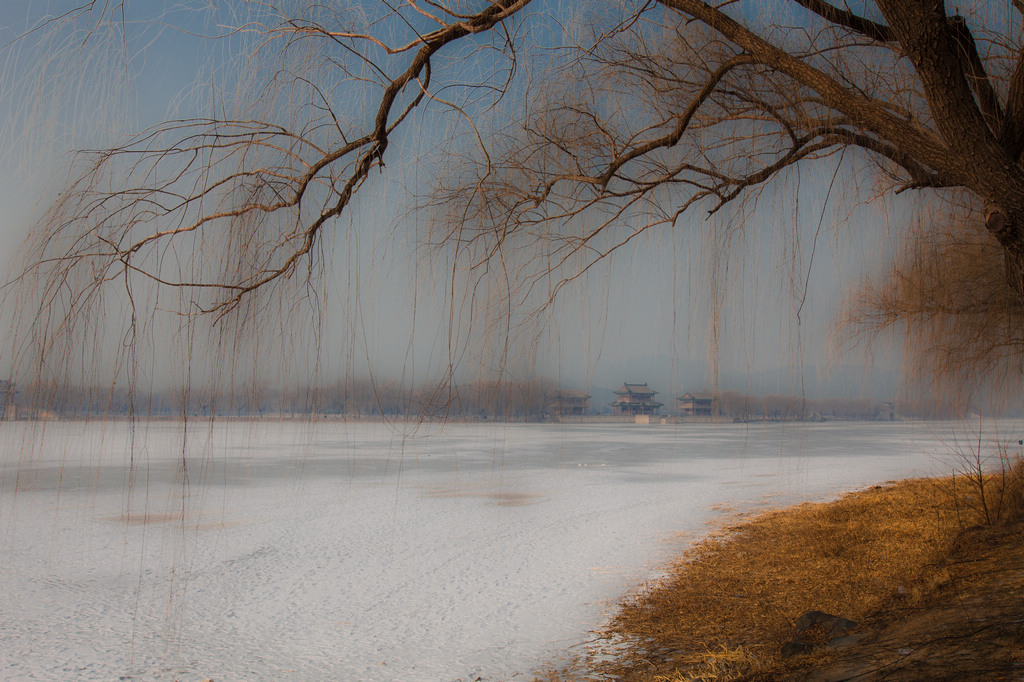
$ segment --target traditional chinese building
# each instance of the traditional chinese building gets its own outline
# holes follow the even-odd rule
[[[588,406],[588,402],[591,396],[580,391],[564,390],[556,392],[551,403],[549,403],[547,408],[549,413],[556,416],[578,416],[586,413]]]
[[[619,399],[609,404],[621,414],[626,415],[650,415],[655,413],[662,404],[653,398],[658,392],[649,388],[646,382],[636,384],[624,383],[623,387],[615,392]]]
[[[717,402],[712,396],[703,394],[698,395],[687,393],[677,399],[679,402],[678,409],[680,414],[684,416],[713,416],[716,411]]]

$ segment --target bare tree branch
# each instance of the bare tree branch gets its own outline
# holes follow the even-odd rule
[[[1019,163],[1021,155],[1024,150],[1024,50],[1018,54],[1015,67],[1009,81],[1006,109],[1006,113],[999,136],[999,143],[1010,157]]]
[[[953,172],[941,142],[927,131],[893,115],[883,103],[852,92],[818,69],[764,40],[730,17],[699,0],[663,0],[663,4],[686,13],[704,23],[738,46],[754,55],[765,65],[786,74],[819,95],[825,104],[843,113],[853,121],[883,138],[896,141],[910,153],[938,170]]]
[[[302,88],[283,123],[257,107],[233,118],[171,121],[121,144],[80,158],[83,173],[51,209],[37,234],[35,270],[45,272],[44,298],[77,309],[108,282],[144,279],[186,292],[188,310],[223,315],[318,264],[324,231],[353,212],[354,198],[402,156],[392,145],[429,113],[441,108],[457,131],[428,162],[438,182],[423,202],[435,218],[425,243],[451,255],[452,277],[495,278],[506,313],[536,296],[546,305],[561,287],[649,229],[686,225],[728,206],[740,214],[774,183],[829,156],[846,166],[870,159],[878,193],[959,188],[978,201],[1013,282],[1024,282],[1024,50],[1007,25],[985,25],[975,12],[949,18],[938,0],[875,0],[855,7],[829,0],[794,0],[783,9],[807,20],[803,25],[767,25],[750,18],[758,3],[681,0],[640,1],[619,16],[594,20],[593,29],[564,30],[564,47],[541,46],[531,63],[517,62],[515,24],[534,20],[528,0],[480,0],[469,5],[434,0],[412,0],[355,23],[331,4],[302,15],[279,9],[278,22],[263,29],[257,54],[309,50],[308,71],[283,69],[269,79],[255,104],[273,99],[274,88]],[[503,83],[482,58],[463,70],[445,69],[443,55],[491,50],[508,69]],[[331,79],[344,80],[352,90],[332,89]],[[492,108],[473,106],[486,96]]]
[[[977,97],[979,108],[993,134],[998,135],[1003,125],[1003,113],[994,90],[983,65],[973,37],[963,17],[956,16],[949,19],[952,35],[961,53],[969,85]]]
[[[40,247],[44,254],[83,224],[92,227],[56,256],[41,256],[32,267],[92,268],[94,287],[114,279],[116,270],[137,274],[165,287],[219,291],[224,294],[199,308],[221,316],[237,307],[245,296],[293,273],[301,259],[310,256],[324,226],[347,209],[356,190],[366,181],[373,168],[382,167],[392,132],[426,99],[444,102],[430,95],[430,59],[444,47],[467,36],[487,31],[525,7],[530,0],[502,0],[421,36],[397,53],[416,47],[412,58],[398,75],[390,78],[380,94],[371,130],[341,144],[324,149],[305,133],[262,121],[189,120],[170,122],[140,135],[123,146],[96,153],[80,179],[50,211]],[[226,279],[221,273],[212,279],[171,278],[161,272],[157,255],[169,242],[229,223],[243,229],[270,229],[269,219],[288,214],[293,222],[263,253],[252,253],[245,266]],[[106,192],[96,186],[108,168],[123,158],[133,159],[127,174],[143,179],[142,185]],[[279,33],[373,40],[371,36],[337,33],[289,22],[269,33],[270,38]],[[399,97],[414,80],[417,84],[411,100],[398,108]],[[272,165],[249,167],[247,159],[272,158]],[[216,177],[216,171],[228,168],[233,159],[239,163],[238,169]],[[137,234],[142,226],[157,225],[153,232]],[[225,204],[221,210],[207,210],[208,204]],[[160,226],[168,220],[179,223],[171,227]],[[322,204],[310,213],[315,201]]]
[[[832,24],[849,29],[877,41],[885,43],[896,41],[895,35],[888,26],[864,18],[855,14],[847,9],[841,9],[821,0],[793,0],[798,4],[813,12]]]

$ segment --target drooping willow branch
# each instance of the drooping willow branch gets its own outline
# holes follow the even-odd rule
[[[935,0],[877,0],[852,10],[828,0],[790,0],[783,11],[788,26],[759,22],[760,3],[669,0],[631,4],[610,29],[597,24],[589,43],[567,30],[572,46],[520,69],[507,30],[495,51],[516,65],[494,99],[504,101],[496,126],[445,89],[489,88],[488,64],[472,63],[465,76],[438,69],[440,51],[459,52],[467,39],[526,16],[528,1],[481,2],[479,13],[431,0],[412,0],[360,29],[287,14],[264,33],[259,53],[312,41],[334,50],[312,68],[353,83],[353,114],[314,78],[284,70],[280,77],[313,91],[317,105],[294,104],[289,125],[264,116],[170,122],[115,148],[89,156],[79,180],[53,206],[37,235],[35,269],[44,271],[48,297],[82,301],[90,289],[127,275],[189,293],[188,311],[225,314],[312,264],[327,226],[353,212],[354,196],[394,159],[396,139],[431,106],[453,113],[471,132],[469,146],[450,141],[435,157],[411,161],[445,168],[426,202],[436,218],[426,243],[452,252],[452,279],[463,267],[474,276],[495,275],[508,283],[507,310],[526,300],[545,282],[543,299],[655,226],[678,226],[756,198],[773,182],[845,149],[846,164],[871,159],[881,193],[961,187],[985,205],[989,232],[1004,253],[1009,282],[1024,291],[1024,53],[1008,16],[1006,26],[987,26],[976,17],[949,16]],[[524,87],[506,87],[520,70],[528,73]]]
[[[432,17],[440,26],[398,49],[386,49],[389,54],[413,53],[398,74],[384,79],[367,131],[343,130],[326,97],[320,96],[334,131],[313,121],[290,127],[265,120],[190,119],[164,123],[114,148],[81,155],[87,160],[78,177],[49,210],[36,233],[34,272],[46,269],[52,287],[86,273],[87,286],[100,286],[124,274],[138,275],[161,286],[195,291],[193,312],[223,314],[237,307],[246,296],[294,273],[300,262],[311,255],[324,227],[347,211],[355,194],[375,168],[382,168],[392,135],[424,101],[443,101],[431,95],[431,58],[452,42],[486,31],[520,11],[530,0],[504,0],[490,3],[482,11],[451,20]],[[291,41],[316,36],[332,40],[382,76],[393,63],[377,64],[358,43],[382,44],[370,34],[331,31],[308,23],[288,21],[268,32],[268,41],[282,35]],[[178,278],[181,262],[163,257],[177,248],[199,259],[213,252],[211,244],[223,248],[229,258],[218,272],[202,266]]]

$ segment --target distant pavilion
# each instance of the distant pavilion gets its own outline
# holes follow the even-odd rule
[[[579,416],[586,413],[588,406],[588,402],[591,396],[581,391],[565,390],[559,390],[553,397],[552,401],[548,406],[548,411],[552,414],[558,416]]]
[[[678,408],[680,414],[684,416],[714,416],[717,401],[710,395],[687,393],[678,398],[679,403]]]
[[[624,383],[623,387],[615,392],[619,399],[610,404],[611,407],[616,408],[620,415],[654,415],[663,404],[653,399],[657,392],[649,388],[646,382],[643,383]]]

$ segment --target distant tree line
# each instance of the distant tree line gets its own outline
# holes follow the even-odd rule
[[[796,395],[753,395],[732,391],[724,391],[719,394],[718,407],[720,415],[742,419],[764,419],[772,421],[815,418],[850,419],[874,419],[878,404],[866,399],[842,399],[808,400]]]
[[[362,418],[387,417],[419,417],[443,419],[502,419],[520,421],[538,421],[544,419],[558,389],[556,382],[542,378],[519,381],[476,381],[464,383],[445,382],[414,387],[395,380],[347,379],[318,387],[244,387],[236,389],[183,388],[177,387],[146,391],[121,387],[50,385],[39,383],[19,386],[17,404],[8,416],[21,418],[150,417],[292,417],[309,416]]]
[[[555,417],[553,407],[561,387],[552,379],[451,381],[413,386],[391,379],[348,378],[314,388],[306,386],[283,387],[172,388],[144,391],[122,387],[80,386],[33,384],[17,385],[7,417],[36,418],[138,417],[142,418],[227,417],[288,418],[292,417],[355,418],[412,418],[472,420],[543,421]],[[725,389],[716,394],[716,415],[724,419],[781,421],[798,420],[880,420],[891,418],[952,418],[964,416],[964,410],[939,401],[919,400],[892,403],[864,398],[834,398],[810,399],[795,395],[753,395]],[[599,401],[592,401],[587,413],[594,414],[608,413],[611,409]],[[660,414],[670,416],[677,413],[675,401],[667,401]]]

